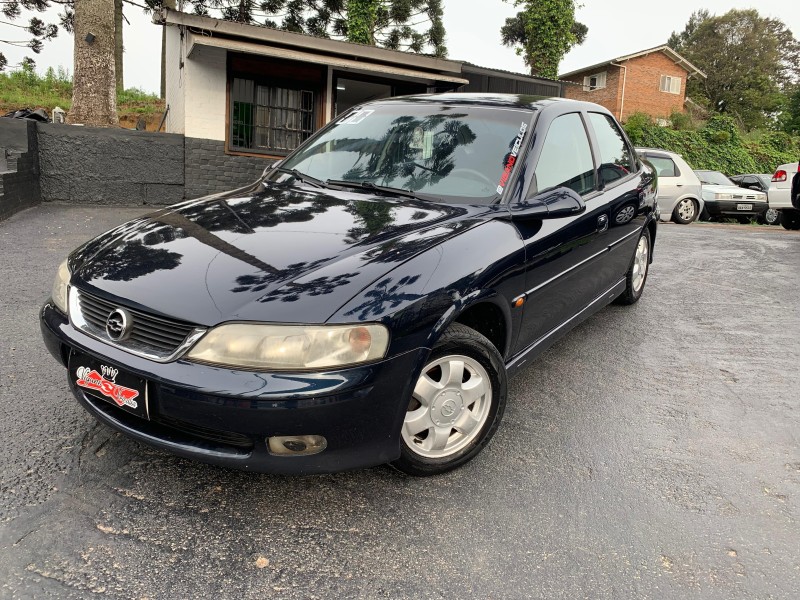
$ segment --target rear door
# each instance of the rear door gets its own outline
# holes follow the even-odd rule
[[[596,287],[595,292],[598,296],[612,287],[626,274],[646,218],[646,210],[650,209],[642,204],[641,174],[636,156],[616,121],[608,114],[588,111],[588,121],[594,144],[594,152],[598,166],[599,185],[602,195],[596,202],[604,207],[608,216],[608,228],[599,228],[597,238],[593,243],[597,252],[608,249],[608,254],[598,261],[594,275]]]
[[[678,198],[685,193],[684,187],[685,183],[681,178],[682,174],[679,168],[672,158],[667,155],[653,152],[647,152],[643,155],[654,167],[658,176],[658,201],[662,214],[671,215]]]

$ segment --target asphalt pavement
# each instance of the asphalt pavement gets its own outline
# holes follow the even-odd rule
[[[800,598],[800,235],[780,227],[660,226],[654,260],[642,301],[632,307],[610,306],[580,326],[511,382],[505,419],[489,447],[475,461],[452,473],[429,479],[408,478],[385,467],[327,476],[280,477],[225,470],[173,457],[129,440],[94,422],[69,394],[65,371],[45,350],[39,334],[38,307],[48,296],[57,265],[79,243],[145,210],[44,205],[0,223],[0,597],[5,598],[259,598],[543,598],[766,599]]]

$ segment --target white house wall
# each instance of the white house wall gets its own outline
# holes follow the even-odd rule
[[[185,85],[184,70],[180,67],[184,59],[184,50],[180,34],[180,28],[168,26],[166,30],[166,51],[165,64],[166,86],[166,102],[169,108],[166,120],[166,132],[185,134]]]
[[[184,71],[182,80],[185,84],[185,129],[183,133],[188,137],[224,141],[225,137],[226,91],[226,50],[218,48],[195,45],[191,57],[185,60]]]

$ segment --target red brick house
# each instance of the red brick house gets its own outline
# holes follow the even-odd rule
[[[685,112],[686,82],[689,77],[707,78],[703,72],[668,46],[664,45],[605,61],[579,70],[560,75],[560,79],[565,82],[564,95],[568,98],[595,102],[609,109],[623,123],[632,113],[643,112],[657,119],[666,119],[674,112]]]

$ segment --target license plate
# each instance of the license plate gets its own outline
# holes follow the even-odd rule
[[[742,211],[750,211],[754,208],[752,204],[737,204],[736,209]]]
[[[70,354],[68,373],[73,382],[80,390],[86,394],[109,403],[141,418],[149,419],[149,411],[147,393],[147,382],[143,379],[129,373],[105,361],[99,360],[81,353],[75,352]]]

